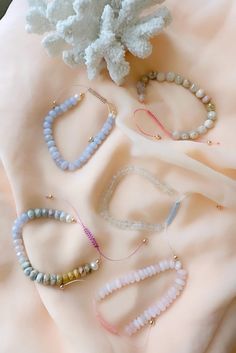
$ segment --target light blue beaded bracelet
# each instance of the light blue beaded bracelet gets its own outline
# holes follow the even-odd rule
[[[103,142],[108,136],[112,130],[115,124],[116,113],[113,105],[109,103],[106,99],[93,90],[89,88],[89,92],[96,96],[98,98],[105,104],[108,106],[109,113],[108,117],[105,122],[101,129],[96,136],[90,138],[87,146],[84,150],[79,158],[72,162],[65,160],[60,153],[55,141],[53,134],[53,124],[57,117],[63,114],[67,111],[73,108],[81,101],[85,94],[76,95],[68,99],[61,104],[56,106],[51,110],[48,113],[44,120],[43,127],[44,139],[47,145],[50,154],[55,163],[61,170],[66,171],[74,171],[79,169],[85,165],[100,146]]]
[[[24,212],[15,220],[12,229],[12,235],[14,248],[19,262],[24,273],[31,280],[44,285],[54,286],[58,287],[63,288],[67,285],[74,282],[81,281],[81,277],[85,276],[92,272],[99,270],[99,259],[86,264],[80,265],[79,267],[67,272],[60,274],[52,274],[41,272],[34,268],[30,261],[25,248],[22,232],[25,224],[34,219],[46,218],[50,218],[66,223],[76,223],[76,221],[70,214],[63,211],[53,209],[41,208],[37,208],[35,209],[31,209]]]

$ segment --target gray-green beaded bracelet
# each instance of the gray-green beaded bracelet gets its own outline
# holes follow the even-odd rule
[[[45,218],[51,218],[62,222],[69,223],[76,223],[76,219],[68,213],[60,210],[51,209],[43,208],[38,208],[34,209],[31,209],[24,212],[15,220],[12,228],[12,232],[13,242],[17,257],[25,275],[31,280],[44,285],[54,286],[62,288],[71,283],[76,282],[81,280],[81,278],[99,269],[99,259],[86,264],[80,266],[68,272],[60,274],[54,274],[44,273],[34,268],[31,263],[27,254],[22,234],[22,231],[25,224],[34,219]]]

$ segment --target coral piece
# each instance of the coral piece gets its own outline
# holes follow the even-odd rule
[[[65,63],[72,67],[83,64],[87,66],[89,80],[95,78],[104,67],[105,62],[112,80],[118,84],[121,84],[124,78],[129,72],[130,66],[125,57],[126,50],[140,58],[146,58],[151,54],[152,50],[150,39],[162,31],[164,27],[170,23],[171,19],[169,11],[166,7],[161,7],[152,11],[148,14],[144,14],[145,11],[155,5],[160,4],[165,0],[53,0],[48,2],[44,0],[28,0],[29,6],[29,10],[26,19],[26,30],[30,33],[46,34],[42,42],[50,56],[56,56],[61,55]]]

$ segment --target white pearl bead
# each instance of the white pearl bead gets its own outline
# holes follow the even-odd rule
[[[203,89],[199,89],[196,93],[196,97],[199,98],[203,98],[205,95],[205,91]]]
[[[217,116],[215,111],[210,111],[210,113],[209,111],[207,115],[208,119],[209,119],[214,121],[214,119],[215,121]]]
[[[193,140],[198,138],[199,134],[197,131],[194,131],[190,132],[190,139],[192,139]]]
[[[174,140],[178,140],[182,137],[181,136],[180,132],[176,131],[173,131],[172,133],[172,137]]]
[[[91,269],[94,271],[98,270],[99,266],[100,265],[96,262],[91,262],[90,265]]]
[[[203,125],[202,125],[198,127],[197,130],[200,135],[202,135],[206,133],[207,132],[207,128]]]
[[[212,128],[214,126],[214,122],[211,120],[209,119],[204,122],[204,126],[208,129]]]
[[[181,134],[181,139],[184,140],[188,140],[189,138],[189,134],[186,132],[185,132]]]

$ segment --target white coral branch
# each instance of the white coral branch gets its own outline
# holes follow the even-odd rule
[[[105,62],[110,75],[114,82],[120,84],[129,72],[130,68],[129,64],[124,57],[127,50],[137,57],[144,58],[150,55],[152,51],[151,38],[163,30],[171,21],[171,17],[167,8],[162,7],[148,15],[143,15],[143,11],[155,5],[161,4],[165,0],[57,0],[53,0],[48,2],[44,0],[28,0],[29,4],[29,10],[26,19],[27,24],[26,27],[27,31],[31,33],[46,34],[43,40],[43,45],[51,56],[61,55],[65,63],[71,66],[86,64],[89,78],[92,79],[97,76],[104,67]]]

